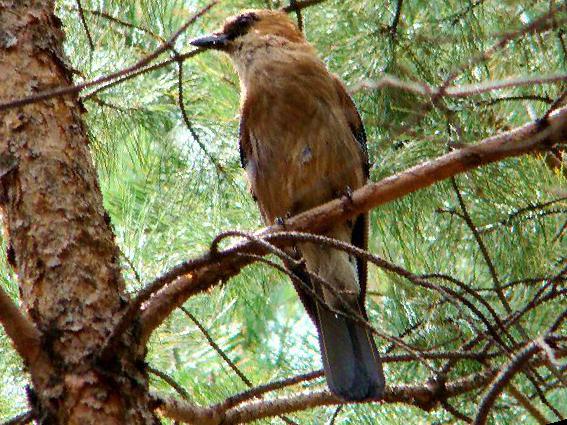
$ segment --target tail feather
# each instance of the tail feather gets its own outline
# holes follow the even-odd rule
[[[337,315],[324,307],[317,304],[317,318],[321,351],[327,383],[332,392],[349,401],[376,400],[383,398],[385,382],[382,364],[372,336],[369,330],[351,319]]]
[[[366,287],[366,265],[342,251],[310,243],[298,244],[298,248],[305,262],[305,271],[298,267],[291,268],[305,285],[295,285],[302,301],[317,327],[325,374],[330,390],[342,398],[349,401],[376,400],[383,398],[385,382],[382,364],[372,334],[368,329],[353,318],[349,318],[348,312],[354,310],[360,318],[367,318],[364,306]],[[346,223],[333,227],[326,235],[338,240],[350,240],[351,236],[355,244],[364,248],[366,244],[365,230],[368,226],[364,215],[356,221],[355,227],[357,238],[354,238],[353,229]],[[313,282],[306,271],[319,276],[320,281]],[[338,310],[347,314],[334,314]]]

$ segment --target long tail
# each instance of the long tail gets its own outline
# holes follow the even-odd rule
[[[335,249],[314,244],[304,243],[298,247],[309,271],[319,276],[326,284],[310,282],[307,272],[300,276],[304,282],[309,282],[311,290],[325,303],[319,302],[296,285],[299,294],[308,312],[317,326],[322,357],[329,389],[345,400],[356,401],[383,398],[385,382],[382,364],[374,340],[370,331],[358,321],[349,317],[349,313],[353,313],[362,318],[366,318],[364,307],[365,284],[366,280],[365,271],[357,261],[346,253]],[[327,234],[339,240],[350,240],[352,230],[346,223],[334,227]],[[332,311],[342,311],[344,315],[337,314]]]
[[[317,317],[320,345],[326,378],[330,390],[347,401],[377,400],[383,398],[385,382],[382,364],[372,334],[368,329],[351,319],[335,314],[325,307],[317,304]],[[359,312],[362,317],[362,311]]]

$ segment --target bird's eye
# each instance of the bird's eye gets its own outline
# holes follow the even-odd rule
[[[258,16],[254,13],[250,12],[239,16],[234,20],[226,27],[224,32],[228,35],[230,40],[232,40],[246,33],[254,21],[258,21]]]

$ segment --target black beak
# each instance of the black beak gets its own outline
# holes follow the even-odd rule
[[[224,49],[227,45],[229,41],[228,35],[220,33],[210,35],[194,39],[190,41],[190,44],[194,46],[206,49],[216,49],[220,50]]]

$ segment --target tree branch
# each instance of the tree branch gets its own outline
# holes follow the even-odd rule
[[[12,300],[4,290],[0,286],[0,324],[2,324],[6,333],[13,343],[17,352],[22,358],[26,364],[32,367],[41,352],[41,334],[30,320],[24,316],[16,304]]]
[[[82,9],[86,12],[95,16],[101,17],[109,21],[131,29],[135,29],[143,32],[149,35],[153,38],[163,43],[163,42],[167,41],[165,39],[151,30],[147,28],[140,25],[136,25],[132,23],[117,17],[113,16],[106,12],[97,10],[89,9]],[[78,10],[77,8],[69,7],[70,10]]]
[[[36,416],[36,414],[34,411],[30,410],[19,415],[7,421],[2,423],[2,425],[25,425],[33,421]]]
[[[526,396],[512,384],[508,384],[506,390],[510,395],[516,399],[521,406],[525,409],[537,420],[540,425],[545,425],[549,423],[548,419],[544,416]]]
[[[503,34],[501,38],[492,46],[477,56],[470,59],[466,62],[456,68],[445,80],[442,86],[442,88],[448,87],[459,75],[467,69],[490,58],[494,53],[503,48],[511,41],[521,36],[555,27],[554,18],[557,13],[567,10],[567,4],[563,3],[556,7],[551,7],[547,13],[539,17],[528,24],[516,30]]]
[[[325,405],[341,405],[345,403],[327,390],[319,390],[302,392],[267,400],[258,400],[242,399],[239,405],[221,403],[208,408],[177,400],[162,398],[155,394],[156,407],[163,415],[173,419],[191,424],[214,425],[226,425],[250,422],[266,418]],[[458,396],[486,386],[500,371],[501,367],[493,367],[443,384],[432,381],[419,385],[392,385],[387,387],[383,399],[379,403],[402,403],[415,406],[424,410],[429,411],[450,398]],[[546,359],[537,357],[529,361],[530,365],[535,367],[544,363]],[[542,348],[534,343],[535,351],[530,357]],[[550,340],[558,340],[558,336],[550,336]],[[561,355],[567,354],[563,351]]]
[[[542,348],[536,343],[532,341],[527,347],[520,351],[506,367],[496,377],[492,386],[485,397],[480,404],[477,411],[477,415],[474,421],[474,425],[485,425],[491,408],[497,397],[504,388],[511,380],[515,374],[521,370],[523,365]]]
[[[303,32],[303,18],[301,13],[301,9],[298,7],[297,0],[290,0],[290,3],[288,7],[295,11],[297,20],[297,23],[299,30]]]
[[[513,77],[503,80],[489,81],[473,84],[468,84],[448,87],[443,89],[435,87],[421,81],[404,81],[392,75],[385,75],[380,79],[376,81],[362,81],[355,85],[350,90],[351,93],[355,93],[365,89],[380,89],[386,87],[390,87],[395,88],[422,96],[435,97],[445,97],[460,98],[479,95],[485,93],[502,89],[526,86],[531,86],[537,84],[546,84],[561,83],[567,80],[567,74],[540,75]],[[548,100],[539,96],[535,96],[536,100]],[[500,100],[511,100],[509,98]]]

